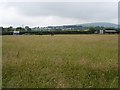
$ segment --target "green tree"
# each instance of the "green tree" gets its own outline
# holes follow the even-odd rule
[[[25,26],[25,30],[27,31],[31,31],[31,27],[30,29],[29,26]]]
[[[17,31],[25,31],[25,29],[21,27],[17,27],[16,30]]]
[[[89,27],[89,31],[93,33],[97,30],[96,29],[95,27]]]
[[[13,31],[13,27],[11,26],[7,28],[8,33],[9,31]]]

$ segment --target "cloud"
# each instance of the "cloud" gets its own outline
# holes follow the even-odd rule
[[[1,9],[3,10],[1,14],[0,15],[1,16],[5,18],[1,18],[2,24],[2,25],[7,26],[14,26],[12,25],[17,26],[25,25],[34,26],[39,26],[54,25],[59,25],[69,23],[73,24],[71,23],[75,24],[73,23],[77,23],[80,21],[76,19],[75,21],[75,19],[71,19],[57,16],[53,16],[55,15],[51,16],[50,15],[48,16],[38,16],[34,17],[23,15],[20,14],[17,10],[17,9],[10,7],[12,8],[8,8],[5,10]]]
[[[117,23],[117,18],[118,14],[117,9],[117,2],[113,3],[109,2],[104,3],[92,2],[77,2],[79,3],[73,2],[72,3],[66,2],[59,2],[61,3],[55,2],[18,2],[10,2],[6,4],[5,5],[0,7],[0,12],[1,10],[2,14],[0,14],[0,15],[2,22],[1,24],[5,26],[12,25],[16,26],[24,24],[24,25],[35,26],[39,26],[54,25],[71,24],[77,24],[91,22],[100,22],[98,21],[106,22],[110,22]]]

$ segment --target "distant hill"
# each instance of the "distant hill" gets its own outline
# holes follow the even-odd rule
[[[112,27],[117,28],[119,26],[116,24],[103,22],[99,22],[97,23],[92,23],[80,24],[82,26],[88,27],[93,26],[94,27],[99,26],[108,27]]]

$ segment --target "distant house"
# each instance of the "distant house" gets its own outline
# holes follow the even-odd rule
[[[93,33],[98,34],[104,34],[104,30],[97,30]]]
[[[13,31],[13,35],[19,35],[20,32],[18,31]]]
[[[118,34],[118,31],[116,30],[97,30],[93,33],[98,34]]]
[[[105,32],[104,30],[105,34],[117,34],[119,32],[115,30],[105,30]]]

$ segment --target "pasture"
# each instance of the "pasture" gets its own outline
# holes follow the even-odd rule
[[[19,36],[3,36],[2,38],[3,42],[2,47],[2,87],[5,88],[114,88],[118,87],[118,35],[56,35],[52,36],[48,35],[21,35]]]

